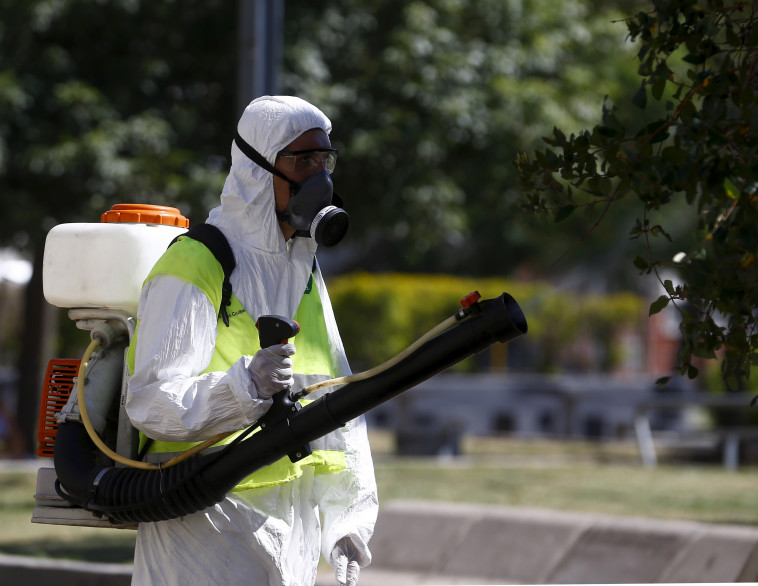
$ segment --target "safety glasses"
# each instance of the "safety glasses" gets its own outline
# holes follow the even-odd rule
[[[277,155],[277,159],[282,158],[284,161],[281,168],[286,173],[288,172],[298,174],[311,174],[319,171],[323,168],[331,174],[335,169],[338,151],[332,148],[326,149],[320,148],[318,149],[307,149],[295,151],[280,151]]]

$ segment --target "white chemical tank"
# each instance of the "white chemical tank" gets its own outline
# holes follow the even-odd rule
[[[53,305],[64,308],[104,308],[124,311],[132,316],[136,316],[142,284],[155,263],[175,237],[185,232],[190,222],[174,207],[138,204],[117,204],[101,215],[101,223],[73,223],[57,225],[47,234],[43,262],[43,290],[46,300]]]

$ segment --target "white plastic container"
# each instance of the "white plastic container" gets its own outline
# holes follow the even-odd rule
[[[64,308],[100,308],[121,310],[135,317],[143,282],[158,259],[175,237],[185,232],[189,222],[176,208],[133,204],[118,204],[102,215],[101,223],[73,223],[57,225],[47,234],[43,262],[43,290],[46,300],[53,305]]]

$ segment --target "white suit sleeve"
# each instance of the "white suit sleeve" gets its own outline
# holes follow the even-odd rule
[[[333,567],[335,563],[333,556],[335,543],[346,537],[350,539],[358,556],[357,561],[362,568],[371,563],[371,554],[367,544],[372,535],[378,512],[378,497],[373,465],[367,433],[365,418],[361,416],[349,422],[344,428],[332,433],[344,433],[346,470],[340,472],[316,475],[315,487],[320,509],[323,515],[322,555]],[[314,274],[314,279],[320,293],[333,361],[338,376],[349,375],[350,371],[328,293],[319,269]]]
[[[215,346],[217,318],[214,308],[208,298],[195,286],[171,275],[158,275],[145,285],[140,300],[134,371],[129,382],[126,409],[133,425],[151,438],[163,441],[202,441],[219,433],[236,431],[251,425],[271,406],[271,400],[259,400],[247,369],[253,357],[243,356],[226,371],[200,374],[210,362]]]
[[[378,512],[378,500],[376,483],[364,417],[361,416],[349,422],[342,431],[345,435],[346,449],[346,469],[338,473],[318,474],[315,481],[319,504],[323,517],[322,555],[332,566],[336,562],[332,557],[335,544],[344,537],[348,537],[352,542],[358,557],[356,561],[363,568],[371,563],[371,554],[368,547],[368,543],[373,531]]]

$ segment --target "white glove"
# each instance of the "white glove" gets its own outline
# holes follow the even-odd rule
[[[335,561],[335,574],[337,582],[340,586],[357,586],[360,567],[356,560],[358,556],[352,541],[347,537],[343,537],[335,546],[332,556]]]
[[[248,369],[252,381],[255,386],[258,399],[268,399],[286,387],[294,386],[293,363],[290,357],[295,354],[295,347],[293,343],[287,343],[269,346],[258,351],[254,356]]]

